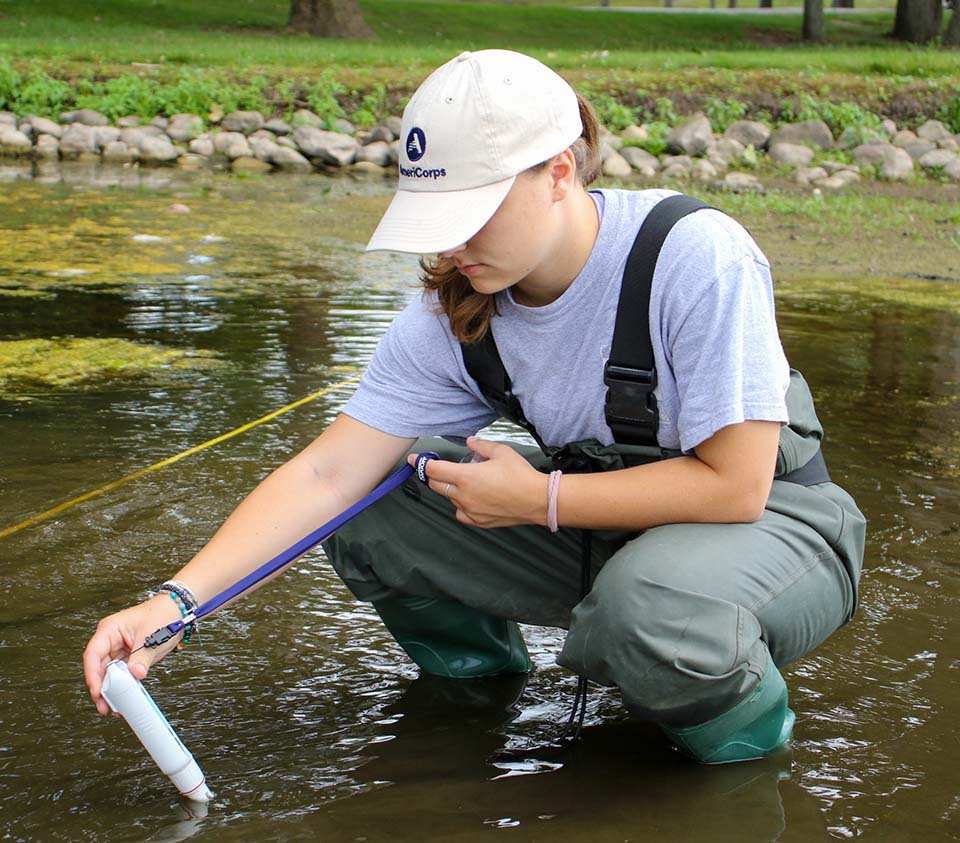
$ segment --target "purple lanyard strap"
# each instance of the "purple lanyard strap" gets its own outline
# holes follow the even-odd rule
[[[417,456],[415,468],[406,464],[385,480],[367,495],[350,507],[220,593],[202,604],[194,611],[179,620],[160,628],[145,639],[144,646],[150,648],[159,646],[181,631],[189,624],[209,614],[284,567],[319,543],[327,539],[350,520],[402,484],[415,472],[421,483],[428,484],[425,468],[427,461],[440,458],[438,454],[425,451]]]

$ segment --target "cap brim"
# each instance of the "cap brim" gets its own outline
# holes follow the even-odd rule
[[[516,175],[508,179],[468,190],[427,192],[398,190],[366,247],[366,251],[386,250],[418,254],[431,254],[451,249],[466,242],[482,228],[498,209],[515,181]]]

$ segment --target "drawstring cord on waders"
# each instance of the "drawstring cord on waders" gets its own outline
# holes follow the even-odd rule
[[[567,721],[561,733],[561,741],[572,743],[579,739],[584,721],[586,712],[589,680],[581,675],[578,679],[573,706]],[[581,576],[580,601],[586,598],[592,586],[592,530],[581,530]]]
[[[140,649],[158,647],[199,620],[235,598],[292,562],[313,547],[331,536],[347,522],[405,482],[414,472],[425,485],[428,481],[425,471],[426,463],[431,459],[439,459],[439,454],[425,451],[417,456],[415,468],[406,464],[385,480],[371,492],[346,510],[220,593],[186,614],[181,619],[160,628],[146,638],[143,645],[132,652],[136,652]]]

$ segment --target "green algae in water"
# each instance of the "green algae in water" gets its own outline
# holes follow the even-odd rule
[[[0,342],[0,397],[17,398],[15,391],[30,387],[63,388],[87,387],[111,380],[148,377],[157,378],[185,371],[208,368],[223,365],[213,352],[174,349],[156,345],[144,345],[117,338],[54,338],[21,340]]]

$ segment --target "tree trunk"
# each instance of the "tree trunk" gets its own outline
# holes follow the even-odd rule
[[[288,28],[293,31],[307,33],[317,37],[351,39],[368,39],[376,37],[365,21],[356,0],[292,0]]]
[[[760,8],[773,8],[773,0],[760,0],[759,5]]]
[[[832,4],[831,4],[833,8],[855,8],[854,0],[832,0]]]
[[[944,46],[960,46],[960,0],[953,0],[952,11],[951,17],[943,37],[942,42]]]
[[[939,35],[942,22],[943,9],[941,0],[898,0],[893,35],[895,39],[911,43],[924,44],[930,41]]]
[[[821,42],[825,40],[825,20],[823,0],[804,0],[804,7],[802,33],[803,41]]]

